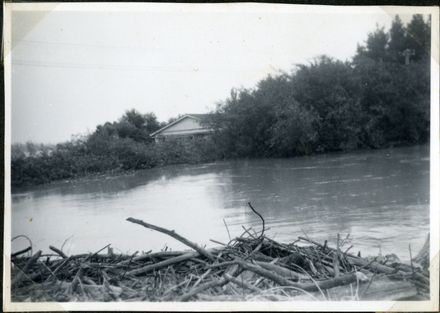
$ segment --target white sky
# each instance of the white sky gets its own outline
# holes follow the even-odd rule
[[[354,55],[358,43],[363,43],[369,32],[374,30],[377,24],[389,28],[393,16],[378,9],[374,13],[344,14],[340,9],[335,13],[294,13],[281,10],[276,11],[232,12],[197,11],[147,12],[110,11],[106,12],[64,11],[41,12],[15,11],[12,15],[12,142],[24,142],[29,140],[47,143],[54,143],[70,139],[71,135],[91,131],[99,124],[119,118],[127,109],[134,108],[143,113],[154,112],[161,121],[182,113],[204,113],[214,108],[217,102],[226,99],[232,87],[252,87],[268,74],[279,70],[290,71],[295,63],[306,63],[318,55],[325,54],[345,61]]]

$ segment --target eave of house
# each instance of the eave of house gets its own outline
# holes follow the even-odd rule
[[[154,132],[150,134],[150,137],[154,137],[158,135],[167,129],[183,120],[187,118],[190,118],[198,121],[202,120],[200,118],[193,116],[189,114],[187,114],[179,118],[175,121],[169,124]]]

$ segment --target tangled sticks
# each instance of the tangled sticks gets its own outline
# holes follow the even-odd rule
[[[155,231],[161,232],[185,244],[192,251],[167,251],[128,255],[100,252],[69,256],[52,246],[55,255],[43,255],[40,250],[32,256],[15,255],[12,259],[12,301],[189,301],[298,300],[374,300],[425,299],[429,290],[429,273],[421,268],[398,263],[389,265],[377,260],[370,260],[354,256],[338,249],[301,237],[293,244],[282,244],[264,235],[265,225],[259,237],[251,236],[248,227],[242,235],[219,247],[207,249],[170,230],[130,217],[127,221]]]

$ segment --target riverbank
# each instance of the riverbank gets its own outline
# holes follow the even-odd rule
[[[226,243],[216,242],[218,247],[206,249],[185,238],[173,231],[132,218],[127,218],[129,222],[166,234],[189,247],[193,251],[163,251],[129,255],[115,254],[109,245],[93,253],[68,256],[57,247],[49,247],[55,254],[44,254],[40,251],[30,255],[31,247],[12,254],[12,300],[19,302],[53,301],[57,302],[72,301],[293,301],[297,300],[318,301],[343,300],[429,300],[429,255],[428,240],[421,252],[406,265],[392,256],[367,258],[351,254],[346,241],[338,236],[336,247],[331,247],[327,241],[320,243],[305,237],[299,237],[295,242],[288,244],[278,242],[264,235],[264,223],[260,234],[251,228],[245,228],[242,234]]]
[[[429,150],[429,144],[401,145],[385,147],[374,149],[367,149],[365,148],[347,151],[339,151],[315,153],[304,156],[298,156],[286,158],[246,158],[212,159],[207,159],[200,162],[194,159],[191,161],[173,162],[169,164],[163,164],[154,166],[150,168],[128,169],[119,168],[113,169],[108,169],[96,172],[90,172],[74,174],[65,178],[53,179],[42,182],[12,183],[12,193],[16,193],[25,192],[35,187],[48,186],[55,184],[63,183],[80,182],[97,179],[107,179],[122,176],[132,175],[138,172],[144,171],[165,169],[177,166],[200,166],[209,165],[214,163],[229,162],[260,160],[272,160],[301,159],[311,157],[317,157],[327,155],[330,157],[335,156],[339,156],[347,154],[354,154],[371,153],[390,150],[410,148],[425,147]],[[15,176],[13,172],[11,176]]]

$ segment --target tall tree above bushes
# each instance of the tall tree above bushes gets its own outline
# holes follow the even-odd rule
[[[114,123],[116,129],[119,137],[124,138],[130,138],[137,142],[151,142],[150,134],[159,129],[161,125],[158,121],[154,113],[141,114],[134,109],[126,111],[124,115],[120,118],[118,122]]]
[[[348,62],[343,62],[335,60],[325,56],[321,56],[310,64],[299,66],[298,70],[292,73],[291,81],[292,97],[306,110],[313,112],[317,115],[313,124],[317,135],[313,151],[327,151],[350,150],[358,147],[358,145],[353,137],[357,133],[352,128],[351,124],[357,125],[356,118],[356,108],[359,102],[358,96],[359,88],[353,74],[353,69]]]
[[[357,54],[353,59],[355,79],[360,83],[360,99],[362,109],[368,119],[364,125],[363,134],[364,141],[368,147],[380,147],[397,144],[410,144],[427,142],[429,135],[429,118],[430,78],[429,74],[430,26],[429,19],[426,23],[421,15],[414,15],[410,23],[405,28],[399,17],[395,17],[389,32],[388,41],[384,42],[384,35],[377,36],[373,34],[382,33],[383,29],[377,29],[374,33],[369,35],[365,45],[360,47]],[[383,59],[365,52],[375,50],[378,46],[386,48],[383,52]],[[410,55],[409,64],[406,64],[404,53],[410,51],[415,55]]]
[[[291,73],[268,77],[259,82],[255,89],[234,91],[229,98],[219,104],[211,126],[216,129],[215,140],[222,149],[221,155],[227,157],[290,156],[329,151],[345,151],[360,148],[377,148],[398,145],[425,143],[429,138],[429,84],[430,22],[419,15],[414,15],[410,23],[405,26],[399,16],[395,17],[389,31],[379,27],[368,35],[365,43],[358,46],[357,53],[350,62],[341,62],[322,55],[308,64],[297,66]],[[406,50],[413,51],[409,64],[404,63]]]
[[[373,32],[368,34],[368,37],[365,46],[358,46],[357,53],[357,57],[366,57],[378,62],[382,62],[387,59],[387,49],[389,38],[389,34],[385,32],[384,28],[378,28]]]
[[[406,30],[406,39],[405,44],[408,49],[413,49],[415,53],[413,57],[413,61],[429,61],[431,32],[430,31],[430,18],[425,22],[423,15],[417,14],[413,16],[411,22],[407,25]]]
[[[406,31],[404,26],[399,16],[396,15],[392,23],[389,33],[388,51],[389,55],[389,60],[392,62],[403,64],[405,58],[403,54],[406,48]]]

